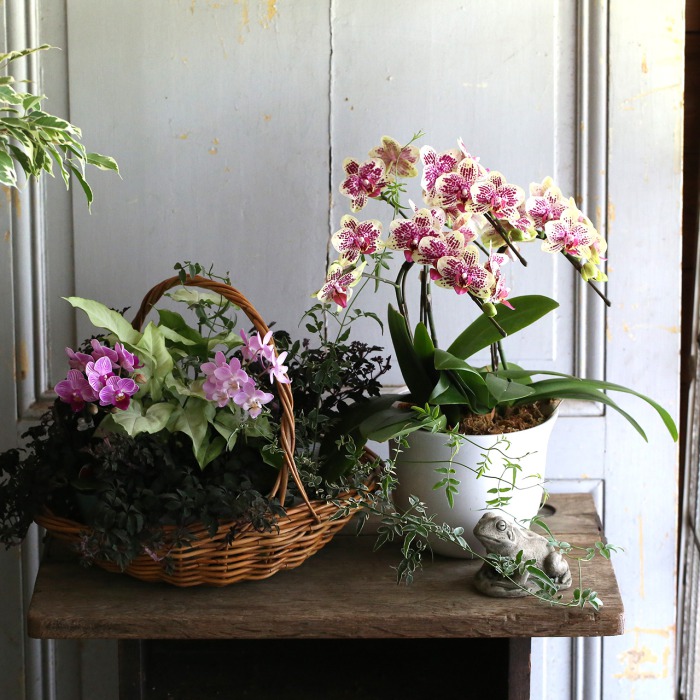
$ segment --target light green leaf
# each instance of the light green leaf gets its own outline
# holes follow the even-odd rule
[[[181,287],[173,291],[167,293],[167,296],[178,302],[183,302],[189,306],[201,303],[206,301],[221,306],[229,302],[221,295],[191,287]]]
[[[201,469],[204,469],[208,464],[219,456],[226,446],[226,441],[221,436],[215,436],[212,440],[206,439],[195,449],[195,457]]]
[[[7,153],[0,151],[0,184],[10,187],[17,187],[17,179],[14,162],[10,156]]]
[[[86,159],[87,163],[96,167],[101,170],[106,170],[113,171],[119,174],[119,168],[116,160],[111,157],[102,155],[97,153],[86,153]]]
[[[116,424],[121,426],[131,437],[142,433],[154,434],[162,430],[166,427],[175,408],[175,404],[165,403],[159,403],[151,405],[143,415],[141,412],[141,407],[137,402],[132,401],[128,409],[124,411],[117,411],[112,414],[112,419]]]
[[[114,334],[120,342],[128,344],[135,347],[141,338],[141,333],[133,328],[131,325],[122,315],[99,302],[78,297],[64,297],[74,308],[78,308],[84,311],[88,316],[91,323],[98,328],[104,329]]]
[[[207,436],[209,422],[213,421],[216,410],[215,405],[211,402],[194,397],[190,397],[183,407],[178,407],[174,410],[168,427],[173,432],[183,432],[191,438],[195,456],[202,450]]]

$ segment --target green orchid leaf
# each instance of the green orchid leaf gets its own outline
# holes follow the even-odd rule
[[[485,376],[485,382],[490,393],[498,404],[523,398],[529,396],[533,393],[533,389],[529,386],[524,385],[509,379],[503,378],[494,373],[488,372]]]
[[[441,375],[447,375],[450,382],[459,385],[467,396],[474,397],[467,404],[472,411],[479,413],[488,412],[495,404],[495,400],[491,395],[482,373],[470,365],[464,360],[444,350],[435,349],[435,368],[441,371]]]
[[[461,382],[456,382],[450,381],[450,375],[446,372],[442,372],[436,385],[428,400],[431,405],[464,405],[473,411],[473,404],[474,394]]]
[[[516,403],[528,403],[539,400],[554,399],[567,399],[599,402],[609,406],[617,411],[631,424],[644,440],[648,442],[645,432],[634,418],[620,407],[616,402],[605,393],[594,387],[586,387],[578,383],[582,380],[574,380],[570,382],[562,379],[557,385],[549,382],[558,382],[558,380],[545,380],[531,384],[533,393],[524,400]]]
[[[114,334],[120,342],[128,344],[135,347],[141,338],[141,333],[133,328],[131,325],[122,315],[99,302],[78,297],[62,297],[67,301],[75,308],[83,310],[88,316],[91,323],[98,328],[104,329]]]
[[[507,335],[511,335],[530,325],[558,307],[558,303],[548,297],[537,295],[526,295],[509,300],[515,309],[509,309],[501,305],[496,319],[501,327],[506,331]],[[467,359],[490,345],[502,340],[502,336],[487,316],[481,315],[460,334],[448,348],[448,352],[462,359]]]
[[[411,394],[412,399],[415,403],[422,404],[426,402],[432,391],[435,383],[429,375],[422,359],[415,350],[405,318],[389,304],[387,315],[388,319],[388,324],[397,361],[404,380]]]
[[[437,420],[428,421],[419,417],[415,412],[397,406],[393,406],[377,412],[360,425],[360,434],[367,439],[382,442],[403,436],[422,428],[442,430],[446,427],[446,420],[444,416],[440,416]]]
[[[587,379],[581,379],[560,374],[563,378],[537,381],[530,385],[536,390],[532,397],[543,398],[577,398],[583,400],[599,401],[612,407],[626,417],[629,422],[637,429],[646,441],[646,436],[636,422],[614,402],[611,403],[605,391],[616,391],[633,395],[646,402],[657,412],[674,441],[678,441],[678,429],[671,415],[658,403],[646,395],[624,386],[603,380]],[[575,397],[556,393],[560,391],[565,392],[575,392],[581,395]],[[535,374],[553,374],[550,372],[536,372]],[[606,397],[607,401],[599,397]]]

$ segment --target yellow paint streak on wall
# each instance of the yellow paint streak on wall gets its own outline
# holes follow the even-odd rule
[[[240,34],[239,32],[238,41],[240,44],[244,43],[244,32],[249,30],[249,4],[248,0],[234,0],[235,5],[241,6]]]
[[[9,229],[5,231],[4,238],[5,242],[9,242],[11,238],[11,233]]]
[[[29,356],[27,350],[27,346],[25,341],[20,341],[18,348],[18,361],[17,368],[19,381],[23,381],[27,378],[29,371]]]
[[[208,152],[212,155],[216,155],[218,152],[218,146],[219,142],[217,138],[214,138],[212,141],[213,146],[209,150]]]
[[[263,114],[263,118],[265,122],[270,122],[272,118],[272,115],[268,114]]]
[[[644,576],[644,543],[643,520],[641,514],[638,518],[639,538],[639,553],[640,565],[639,572],[640,598],[645,599]]]
[[[20,194],[18,190],[14,188],[11,189],[12,204],[15,209],[17,216],[21,218],[22,210]]]
[[[262,20],[261,19],[261,24],[265,29],[269,28],[271,24],[275,18],[277,14],[277,0],[265,0],[266,7],[266,11]]]
[[[189,132],[187,132],[180,134],[178,137],[178,139],[183,140],[187,140],[189,137]]]
[[[642,643],[642,637],[646,635],[659,636],[668,640],[672,639],[674,627],[666,629],[656,629],[634,628],[632,632],[634,637],[634,644],[631,649],[618,655],[618,659],[623,666],[623,670],[613,676],[630,681],[651,680],[667,678],[669,674],[670,646],[665,646],[660,658],[647,646]]]

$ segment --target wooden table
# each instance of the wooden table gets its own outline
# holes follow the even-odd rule
[[[118,639],[120,650],[120,698],[191,698],[163,689],[168,680],[181,689],[193,682],[201,691],[205,676],[235,674],[224,682],[239,689],[271,678],[274,669],[282,669],[281,679],[267,684],[271,694],[289,699],[375,697],[356,684],[360,678],[370,678],[373,689],[384,675],[396,676],[389,687],[396,691],[399,675],[413,692],[428,670],[471,688],[470,674],[492,677],[483,685],[492,698],[529,699],[530,638],[559,636],[574,637],[620,635],[624,630],[624,610],[612,564],[598,555],[583,567],[584,584],[597,591],[604,604],[600,611],[552,606],[531,598],[501,599],[486,597],[474,590],[472,581],[480,562],[439,557],[426,563],[412,585],[396,585],[394,567],[399,561],[395,545],[372,553],[375,537],[340,533],[332,542],[297,569],[281,572],[264,581],[237,583],[224,588],[199,587],[180,589],[164,584],[150,584],[48,555],[41,565],[28,613],[28,632],[32,638]],[[590,545],[603,534],[591,496],[587,494],[553,495],[548,505],[554,511],[547,521],[556,536],[573,544]],[[212,687],[200,697],[239,697],[219,694]],[[438,639],[463,640],[451,645],[435,646]],[[316,697],[309,688],[319,683],[325,684]],[[247,668],[256,669],[247,682],[241,674]],[[293,679],[284,693],[279,690],[284,678]],[[266,697],[258,692],[240,697]],[[307,687],[301,692],[300,680],[306,679]],[[380,673],[384,663],[392,667]],[[399,649],[394,659],[389,650]]]

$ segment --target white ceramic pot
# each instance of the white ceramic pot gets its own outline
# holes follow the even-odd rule
[[[541,505],[549,439],[558,415],[558,406],[546,421],[537,426],[516,432],[499,435],[463,436],[457,453],[453,458],[446,434],[417,431],[407,436],[408,446],[396,456],[396,474],[399,484],[393,494],[394,504],[400,511],[408,508],[410,495],[416,496],[427,505],[427,516],[435,515],[434,521],[439,524],[446,523],[452,527],[464,527],[463,537],[476,552],[484,553],[484,549],[473,534],[474,527],[487,508],[487,502],[497,497],[490,489],[510,489],[502,492],[501,496],[510,496],[509,502],[497,508],[504,516],[515,521],[527,521],[536,515]],[[457,545],[431,537],[430,544],[434,552],[451,557],[471,558],[472,554]],[[454,469],[453,478],[459,481],[451,509],[444,487],[433,489],[446,475],[435,470],[446,467]],[[477,471],[485,462],[489,465],[482,475],[477,477]],[[520,467],[515,471],[507,466],[509,462]]]

